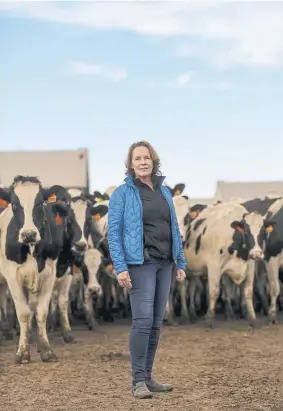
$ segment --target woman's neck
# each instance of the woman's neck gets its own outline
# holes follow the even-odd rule
[[[143,183],[147,185],[152,189],[153,188],[153,184],[152,181],[151,176],[147,176],[143,177],[138,177],[142,183]]]
[[[147,176],[143,177],[138,177],[142,183],[143,182],[145,184],[152,184],[151,177],[152,176]]]

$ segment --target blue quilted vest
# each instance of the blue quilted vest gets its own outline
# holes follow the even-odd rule
[[[143,264],[144,260],[143,231],[143,213],[142,204],[138,188],[134,185],[133,177],[129,176],[124,179],[125,183],[119,186],[111,195],[109,204],[108,221],[108,241],[110,253],[113,262],[113,266],[117,274],[127,270],[127,264],[131,264],[138,265]],[[172,239],[172,248],[173,259],[178,269],[186,270],[186,262],[184,257],[182,243],[174,205],[171,194],[168,188],[161,183],[165,180],[165,176],[160,179],[160,188],[164,197],[167,201],[170,209],[171,217]]]

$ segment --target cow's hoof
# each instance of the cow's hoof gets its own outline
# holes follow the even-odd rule
[[[15,363],[18,364],[26,364],[31,362],[31,357],[29,352],[24,352],[22,353],[17,353],[15,359]]]
[[[274,316],[269,316],[267,321],[268,325],[277,324],[277,318]]]
[[[251,328],[255,329],[260,328],[260,323],[257,319],[253,318],[249,320],[249,324]]]
[[[213,317],[209,316],[205,316],[204,319],[204,324],[205,328],[210,329],[214,328],[215,324],[215,321]]]
[[[99,324],[94,320],[91,321],[90,320],[87,324],[88,328],[88,330],[93,331],[98,331],[100,328]]]
[[[43,363],[44,362],[58,362],[58,359],[56,355],[52,350],[47,350],[49,351],[41,351],[40,353],[40,357]]]
[[[63,335],[63,339],[65,343],[72,344],[70,343],[75,343],[77,342],[74,336],[70,333],[64,333]]]

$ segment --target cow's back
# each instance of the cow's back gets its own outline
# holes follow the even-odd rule
[[[189,269],[196,270],[200,270],[206,267],[208,261],[212,259],[220,258],[224,259],[229,257],[228,248],[231,244],[234,229],[230,226],[233,221],[240,221],[246,212],[245,208],[239,204],[234,202],[226,202],[224,203],[220,203],[214,206],[208,207],[202,211],[196,219],[191,223],[189,235],[187,236],[187,240],[184,247],[184,252],[188,265]]]

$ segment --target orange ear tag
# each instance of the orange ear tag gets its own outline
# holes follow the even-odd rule
[[[51,194],[48,198],[48,203],[55,202],[56,202],[56,194]]]
[[[79,270],[79,268],[75,265],[73,265],[73,272],[78,272]]]
[[[236,230],[241,233],[245,231],[244,230],[242,227],[238,226],[237,225]]]
[[[0,199],[0,208],[7,208],[9,204],[7,201],[1,198]]]
[[[61,216],[57,215],[55,219],[56,223],[56,225],[62,225],[63,224],[63,220]]]
[[[94,217],[92,217],[94,221],[98,221],[102,218],[101,217],[99,213],[96,214],[92,216]]]

